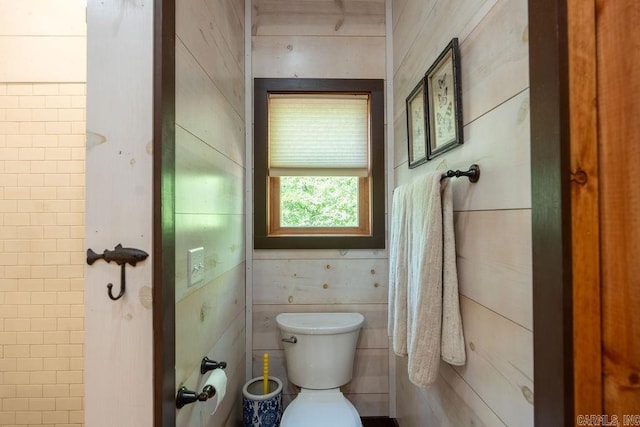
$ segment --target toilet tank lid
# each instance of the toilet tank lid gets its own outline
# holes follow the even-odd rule
[[[281,330],[288,332],[313,335],[332,334],[347,333],[359,329],[364,322],[364,316],[359,313],[281,313],[276,316],[276,321]]]

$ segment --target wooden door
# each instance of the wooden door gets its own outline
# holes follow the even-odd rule
[[[640,33],[634,28],[640,17],[640,3],[634,0],[605,1],[568,0],[571,134],[573,287],[574,411],[578,423],[581,416],[606,415],[602,422],[611,421],[616,417],[621,425],[638,420],[629,417],[640,413],[640,319],[636,312],[640,306],[640,262],[634,259],[640,248],[640,179],[635,171],[640,161],[640,81],[637,77],[640,69]]]
[[[636,0],[622,0],[612,1],[598,0],[596,4],[598,120],[599,139],[601,258],[602,286],[602,318],[604,414],[617,415],[622,425],[626,425],[624,415],[640,415],[640,318],[637,311],[640,307],[640,263],[636,258],[640,249],[640,177],[636,171],[640,162],[640,50],[640,33],[636,27],[640,17],[640,3]]]

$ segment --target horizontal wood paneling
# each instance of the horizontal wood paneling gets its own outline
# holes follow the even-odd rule
[[[242,240],[244,233],[244,215],[191,215],[183,214],[176,216],[176,300],[178,301],[199,287],[206,286],[221,275],[234,268],[244,260],[244,248]],[[199,247],[204,247],[205,280],[187,289],[187,250]],[[217,242],[226,242],[221,244]]]
[[[244,256],[244,210],[242,202],[244,169],[178,126],[176,132],[176,143],[179,148],[176,152],[176,214],[175,221],[176,237],[175,241],[176,249],[176,302],[187,294],[195,291],[198,287],[205,286],[222,274],[242,263]],[[204,282],[187,289],[187,250],[198,247],[204,247],[206,273]]]
[[[214,415],[211,401],[178,409],[176,425],[180,427],[218,427],[240,424],[241,388],[245,382],[246,338],[246,293],[244,179],[245,174],[244,67],[244,2],[232,0],[209,1],[195,0],[179,0],[176,6],[176,198],[175,202],[176,256],[176,384],[200,391],[206,378],[199,371],[203,356],[227,363],[227,394]],[[200,246],[204,247],[205,278],[202,283],[187,289],[187,250]]]
[[[465,297],[461,297],[461,307],[467,352],[467,364],[462,367],[454,367],[441,363],[440,377],[435,385],[427,389],[418,389],[407,381],[406,358],[400,358],[398,376],[399,421],[401,425],[468,426],[477,425],[496,426],[533,426],[533,355],[531,347],[532,333],[516,324]],[[429,406],[432,414],[422,413],[417,409],[423,399]],[[435,418],[428,421],[419,421],[421,416]],[[404,402],[405,397],[410,400]]]
[[[418,177],[435,170],[466,169],[473,163],[480,164],[481,180],[473,185],[466,179],[453,179],[457,264],[468,362],[460,368],[441,363],[437,384],[422,390],[408,382],[406,358],[397,358],[397,418],[402,427],[447,426],[533,426],[533,375],[531,241],[531,188],[528,71],[528,33],[527,2],[523,0],[494,0],[482,2],[436,0],[427,5],[418,0],[403,0],[393,2],[394,28],[394,159],[396,185],[408,184]],[[410,171],[407,166],[407,150],[405,98],[452,36],[460,40],[464,134],[464,145]]]
[[[464,124],[471,122],[529,86],[528,51],[528,32],[527,3],[522,1],[499,1],[460,46],[463,114]]]
[[[312,37],[290,36],[265,36],[253,38],[253,77],[343,78],[381,79],[385,77],[385,65],[381,58],[385,58],[385,37]]]
[[[358,349],[354,367],[353,380],[342,388],[343,393],[350,394],[365,394],[369,393],[378,394],[387,394],[389,389],[388,360],[388,353],[387,349]]]
[[[398,371],[398,411],[400,415],[398,421],[401,426],[408,425],[431,427],[456,427],[469,426],[478,427],[482,426],[491,427],[496,427],[504,425],[500,420],[486,405],[466,382],[446,364],[441,364],[440,374],[436,381],[430,388],[415,390],[415,386],[409,381],[407,373],[407,358],[399,358],[397,367]]]
[[[308,251],[302,251],[295,249],[285,249],[276,251],[270,250],[255,250],[252,257],[259,260],[298,259],[341,259],[386,259],[388,255],[387,249],[369,249],[371,250],[361,249],[356,250],[342,249],[338,250],[332,249],[320,249]]]
[[[211,80],[201,64],[195,59],[179,39],[176,43],[176,124],[195,136],[233,161],[240,165],[244,165],[244,120],[228,102],[218,87],[218,83]]]
[[[461,36],[468,32],[467,27],[474,27],[477,23],[476,12],[487,13],[482,5],[493,0],[463,0],[433,1],[426,5],[421,1],[411,0],[405,7],[399,24],[395,26],[393,35],[394,45],[393,55],[394,79],[394,90],[400,95],[395,100],[394,112],[400,111],[397,107],[399,102],[403,102],[413,88],[452,38]],[[459,39],[460,44],[464,44],[464,39]]]
[[[302,1],[296,0],[254,0],[252,4],[254,9],[254,16],[262,16],[266,14],[291,14],[318,15],[341,14],[348,16],[384,16],[384,0],[342,0],[338,2],[334,0],[306,0]],[[296,23],[291,23],[292,27]]]
[[[532,307],[531,210],[519,210],[480,211],[462,212],[455,214],[456,246],[460,293],[532,331]]]
[[[468,319],[464,324],[464,331],[467,348],[467,362],[465,366],[453,368],[468,383],[499,418],[509,426],[533,426],[533,369],[532,332],[489,310],[465,297],[461,297],[460,303],[463,320]]]
[[[211,80],[215,82],[217,87],[228,103],[232,104],[234,111],[242,118],[244,114],[244,65],[243,57],[244,53],[243,38],[237,38],[238,26],[243,29],[245,21],[239,20],[228,1],[218,3],[224,10],[215,14],[202,12],[210,11],[211,3],[203,0],[181,0],[176,10],[176,30],[177,36],[182,43],[198,61]],[[234,30],[230,29],[229,25],[233,25]]]
[[[492,110],[464,128],[464,144],[424,165],[410,170],[405,163],[396,163],[396,182],[401,184],[434,170],[461,169],[466,170],[473,163],[479,164],[481,171],[480,181],[474,184],[465,179],[452,179],[453,186],[454,210],[522,209],[531,207],[531,188],[529,100],[529,92],[527,90],[516,95],[507,102]],[[396,122],[396,141],[407,136],[397,130],[406,125]],[[401,153],[396,152],[396,160],[402,155],[406,160],[406,148]]]
[[[226,331],[229,326],[239,313],[244,311],[244,264],[240,264],[235,268],[214,281],[183,298],[176,305],[176,370],[176,385],[187,380],[194,370],[198,370],[203,356],[209,353]]]
[[[209,417],[214,407],[210,401],[186,406],[177,413],[176,425],[223,426],[229,418],[237,418],[239,401],[241,401],[241,390],[244,383],[244,370],[245,348],[244,336],[245,332],[245,321],[244,312],[239,312],[213,348],[207,353],[203,354],[200,358],[206,356],[213,360],[228,362],[225,370],[228,380],[228,387],[225,398],[220,404],[214,417]],[[177,382],[177,386],[184,386],[191,390],[202,390],[208,374],[202,375],[196,368],[187,379],[181,382]]]
[[[481,397],[456,371],[454,367],[445,363],[441,363],[439,380],[442,379],[451,389],[455,394],[456,400],[461,399],[470,412],[467,416],[472,419],[476,418],[480,420],[477,424],[489,426],[502,426],[503,422]],[[450,416],[456,418],[457,405],[444,405],[441,407],[436,404],[438,400],[438,392],[432,398],[433,406],[439,413],[439,417],[443,422],[448,421]],[[469,422],[470,426],[474,426],[473,422]]]
[[[389,394],[387,393],[382,394],[372,393],[365,393],[351,394],[347,393],[345,395],[354,405],[361,417],[385,417],[389,415]]]
[[[384,37],[385,30],[384,15],[378,16],[345,16],[341,14],[314,15],[294,14],[274,14],[272,15],[259,15],[258,20],[258,25],[253,27],[253,35],[264,36],[279,35],[286,34],[302,36],[365,36]]]
[[[253,289],[254,304],[360,304],[364,303],[383,304],[387,302],[388,284],[388,267],[385,259],[334,260],[254,260],[253,269],[254,291]]]
[[[180,148],[176,154],[176,214],[232,215],[242,214],[244,209],[242,196],[243,190],[243,167],[231,161],[217,150],[209,146],[181,127],[176,128],[176,142]],[[199,197],[192,197],[195,193]]]
[[[476,10],[476,14],[467,21],[464,28],[450,36],[459,38],[460,45],[461,79],[463,109],[463,124],[468,124],[496,106],[528,87],[528,24],[526,12],[526,4],[520,1],[508,2],[486,1]],[[395,120],[404,119],[405,113],[405,99],[441,51],[437,50],[430,54],[428,61],[420,60],[422,51],[414,53],[418,56],[406,62],[402,67],[396,70],[394,77],[394,88],[401,96],[395,98],[394,109]],[[440,48],[444,49],[445,40]]]
[[[286,380],[286,370],[275,317],[279,312],[356,311],[365,314],[365,325],[360,337],[355,365],[356,372],[354,380],[344,388],[346,397],[352,401],[362,416],[389,416],[388,340],[386,334],[388,265],[386,250],[336,250],[253,250],[252,272],[253,292],[253,373],[260,376],[262,352],[268,349],[275,374]],[[252,14],[252,77],[279,78],[287,77],[310,78],[369,78],[384,79],[386,75],[385,44],[385,0],[345,0],[338,2],[331,0],[292,1],[254,0]],[[291,401],[298,389],[287,386],[284,397],[285,404]]]
[[[385,9],[384,0],[345,0],[340,2],[328,1],[288,1],[256,0],[253,5],[252,14],[252,34],[260,36],[279,35],[330,36],[385,36]]]
[[[483,3],[466,23],[461,31],[452,35],[459,38],[461,54],[461,79],[463,110],[463,124],[466,125],[528,87],[528,52],[527,33],[526,6],[520,1],[508,2],[492,0]],[[434,52],[428,60],[420,62],[418,58],[424,58],[423,49],[416,53],[418,59],[413,59],[397,70],[394,76],[394,89],[397,94],[394,103],[396,165],[407,160],[406,123],[405,99],[424,74],[440,51]]]

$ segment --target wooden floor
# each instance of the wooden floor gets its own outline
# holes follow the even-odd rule
[[[393,419],[385,417],[363,417],[362,419],[363,427],[398,427],[397,422]]]

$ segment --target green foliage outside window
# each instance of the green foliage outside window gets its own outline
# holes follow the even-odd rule
[[[358,227],[358,177],[312,176],[282,176],[280,180],[281,214],[281,226],[288,227]]]

